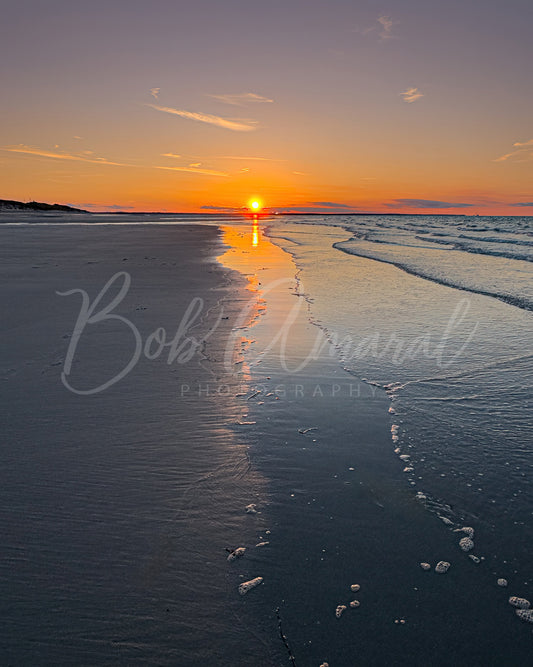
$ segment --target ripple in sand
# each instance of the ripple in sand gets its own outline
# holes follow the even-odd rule
[[[246,582],[241,583],[238,588],[239,594],[244,595],[257,586],[263,582],[263,577],[257,577],[253,579]]]
[[[239,547],[230,552],[227,558],[228,562],[232,562],[239,558],[243,556],[247,548],[243,547]]]
[[[439,561],[435,567],[435,571],[438,573],[445,573],[449,570],[450,566],[450,563],[445,561]]]
[[[530,602],[526,599],[514,596],[513,596],[509,598],[509,604],[520,609],[525,610],[529,609],[530,607]]]

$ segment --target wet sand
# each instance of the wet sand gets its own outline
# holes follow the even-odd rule
[[[121,664],[200,665],[213,664],[260,665],[275,665],[278,646],[271,610],[260,611],[252,624],[244,613],[237,587],[242,581],[238,564],[228,564],[226,549],[256,544],[263,521],[259,515],[251,522],[243,508],[264,496],[265,481],[250,465],[246,443],[235,423],[246,418],[247,408],[235,397],[248,383],[240,369],[241,337],[230,335],[234,319],[250,296],[243,279],[216,263],[223,248],[216,227],[188,226],[170,227],[0,227],[2,330],[0,369],[2,393],[2,445],[0,457],[0,490],[3,532],[0,565],[0,587],[3,604],[1,664]],[[116,377],[133,358],[137,345],[134,329],[140,334],[144,350],[127,375],[104,390],[87,394],[73,393],[61,381],[82,301],[80,291],[63,297],[55,293],[84,289],[92,305],[108,280],[125,272],[132,278],[128,293],[109,313],[122,317],[87,324],[80,335],[66,381],[77,392],[90,392]],[[179,340],[207,338],[188,359],[189,343],[176,346],[171,364],[167,347],[157,356],[162,326],[171,340],[183,326]],[[194,298],[204,299],[197,318],[185,327],[183,317]],[[93,315],[112,302],[122,283],[120,277],[102,298]],[[159,329],[149,348],[145,347],[151,333]]]

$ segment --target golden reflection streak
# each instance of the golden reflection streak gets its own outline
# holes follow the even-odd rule
[[[253,247],[257,247],[259,243],[259,233],[258,220],[256,215],[254,215],[252,226],[252,243]]]

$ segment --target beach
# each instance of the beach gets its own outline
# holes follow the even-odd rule
[[[32,215],[11,216],[8,224],[0,224],[3,317],[2,376],[4,409],[1,487],[4,534],[0,575],[3,604],[3,662],[9,664],[322,665],[497,665],[528,660],[532,640],[531,625],[518,619],[508,597],[531,598],[531,505],[528,482],[533,463],[528,438],[531,321],[524,286],[529,276],[526,258],[494,255],[497,232],[470,230],[469,236],[490,236],[490,253],[461,251],[460,267],[432,260],[444,245],[425,240],[416,254],[414,235],[436,238],[469,222],[414,219],[412,234],[405,220],[280,218]],[[514,279],[483,284],[494,260],[517,272]],[[509,253],[511,237],[525,249],[524,229],[508,228],[501,246]],[[263,580],[243,596],[239,585],[259,577]],[[465,551],[458,542],[472,536],[472,547]],[[434,570],[439,562],[450,563],[445,574]],[[397,252],[411,264],[398,267]]]

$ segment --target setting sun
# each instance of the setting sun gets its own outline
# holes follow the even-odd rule
[[[256,211],[260,210],[261,206],[261,205],[260,201],[256,200],[252,200],[249,205],[250,209]]]

